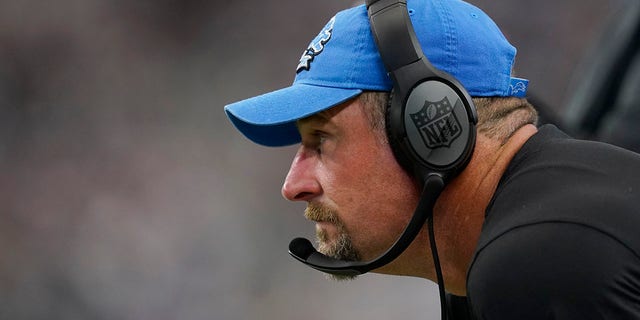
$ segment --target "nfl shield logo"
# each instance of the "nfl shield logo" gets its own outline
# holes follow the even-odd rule
[[[415,113],[410,114],[412,120],[421,135],[424,142],[429,148],[433,149],[441,147],[450,147],[452,142],[456,140],[461,134],[461,126],[454,112],[454,108],[446,97],[441,100],[436,102],[426,101],[422,109]],[[461,102],[457,101],[455,107]]]

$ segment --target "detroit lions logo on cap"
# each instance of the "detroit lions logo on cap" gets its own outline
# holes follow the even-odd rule
[[[310,70],[310,65],[314,58],[323,51],[325,45],[331,38],[335,21],[335,15],[313,40],[309,45],[309,47],[303,52],[296,70],[296,74],[304,70]]]
[[[511,96],[523,98],[526,97],[526,94],[529,81],[525,79],[517,78],[513,77],[512,79],[511,77],[508,95]]]

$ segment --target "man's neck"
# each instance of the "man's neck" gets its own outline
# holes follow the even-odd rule
[[[447,186],[437,201],[434,213],[435,232],[447,291],[457,295],[466,295],[466,274],[477,244],[484,220],[485,211],[494,194],[500,180],[512,159],[526,141],[538,131],[534,125],[526,125],[518,130],[502,145],[497,141],[479,134],[473,156],[467,168]]]

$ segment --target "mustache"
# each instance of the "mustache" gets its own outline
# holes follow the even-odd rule
[[[316,204],[309,204],[305,210],[304,215],[307,219],[314,221],[321,222],[340,223],[340,219],[338,217],[338,213],[334,210],[325,206],[320,205]]]

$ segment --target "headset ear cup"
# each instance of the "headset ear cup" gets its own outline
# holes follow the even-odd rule
[[[447,181],[464,168],[470,159],[475,143],[475,108],[471,99],[463,88],[445,78],[433,78],[415,84],[412,90],[400,97],[395,89],[391,92],[386,112],[386,127],[388,139],[398,163],[409,173],[423,182],[429,175],[437,174]]]

